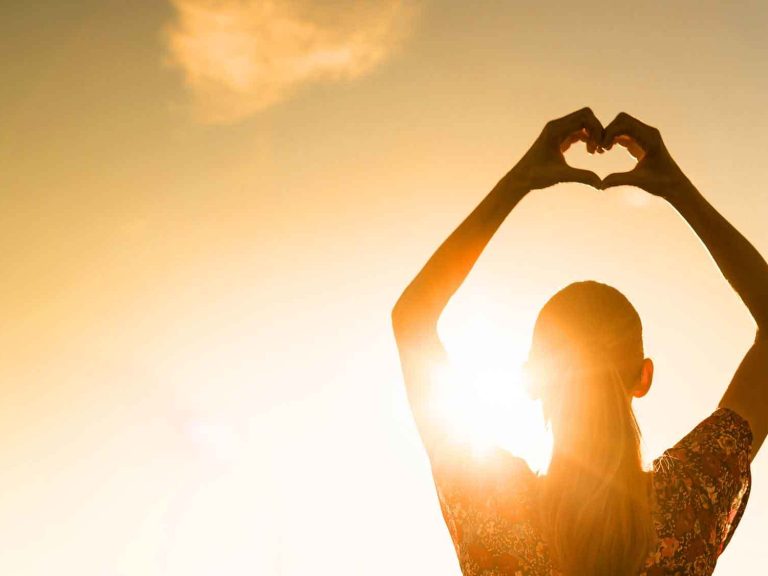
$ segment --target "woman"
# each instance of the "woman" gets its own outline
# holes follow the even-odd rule
[[[411,408],[430,460],[441,508],[464,576],[541,575],[710,574],[743,515],[751,484],[750,463],[768,433],[768,266],[756,249],[701,196],[670,156],[657,130],[623,113],[605,128],[588,108],[549,122],[531,148],[447,239],[402,294],[391,314]],[[536,477],[522,460],[498,449],[489,460],[479,460],[452,439],[448,431],[430,414],[431,368],[446,356],[436,333],[438,317],[504,219],[527,193],[562,182],[580,182],[601,189],[622,185],[637,186],[670,202],[695,230],[756,321],[756,337],[715,411],[654,462],[653,471],[642,470],[640,435],[632,409],[631,399],[645,395],[652,382],[653,364],[643,353],[641,319],[620,291],[595,281],[573,283],[554,295],[541,310],[536,322],[527,366],[532,396],[541,399],[544,415],[551,425],[555,445],[547,475]],[[618,142],[639,161],[633,170],[601,178],[589,171],[572,168],[564,161],[563,152],[574,142],[585,141],[590,153],[602,152]]]

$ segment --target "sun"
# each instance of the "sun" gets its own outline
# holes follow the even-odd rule
[[[530,340],[523,334],[512,335],[504,330],[494,318],[490,300],[485,298],[463,304],[471,313],[455,315],[453,321],[441,322],[438,331],[448,354],[448,363],[434,367],[433,377],[436,384],[433,401],[442,421],[448,426],[457,439],[469,443],[477,454],[481,454],[496,446],[503,448],[527,461],[532,470],[545,473],[551,455],[552,439],[543,419],[540,403],[531,399],[525,391],[522,366],[526,357]]]

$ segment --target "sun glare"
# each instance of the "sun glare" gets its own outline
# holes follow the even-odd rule
[[[469,302],[465,305],[472,313],[456,315],[460,320],[441,323],[440,334],[448,353],[449,364],[435,367],[434,378],[437,385],[434,402],[439,418],[455,434],[457,441],[468,442],[479,456],[498,446],[526,460],[534,471],[544,472],[548,464],[552,446],[551,436],[544,423],[539,402],[529,398],[524,388],[522,364],[526,357],[529,343],[522,335],[510,338],[493,319],[488,300],[484,298],[482,303]]]

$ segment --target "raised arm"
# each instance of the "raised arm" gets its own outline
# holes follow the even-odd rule
[[[658,130],[622,113],[605,129],[602,145],[608,150],[615,142],[625,146],[638,160],[637,166],[630,172],[612,174],[604,179],[603,187],[630,185],[639,187],[670,202],[694,230],[709,251],[722,273],[748,308],[756,323],[755,341],[738,368],[718,406],[731,408],[749,421],[753,433],[752,458],[756,454],[768,433],[768,264],[758,252],[699,192],[674,162],[664,144]]]
[[[429,416],[433,385],[433,368],[444,359],[445,353],[438,339],[436,328],[441,313],[451,297],[461,285],[489,241],[511,210],[530,190],[548,187],[560,182],[574,181],[600,187],[600,178],[591,171],[575,169],[565,162],[563,153],[575,141],[585,141],[590,152],[603,151],[599,144],[602,133],[602,126],[591,111],[586,108],[548,123],[528,152],[496,185],[490,192],[441,245],[403,292],[392,311],[392,321],[410,404],[421,438],[431,455],[433,443],[445,433]]]

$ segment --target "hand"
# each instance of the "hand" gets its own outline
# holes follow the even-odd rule
[[[643,123],[622,111],[605,129],[600,145],[608,151],[616,143],[626,148],[638,162],[633,171],[613,173],[603,179],[601,189],[625,185],[638,187],[650,193],[669,200],[681,187],[693,186],[672,158],[663,142],[659,130]]]
[[[566,163],[563,153],[574,143],[578,141],[586,142],[589,153],[603,152],[602,142],[603,126],[588,107],[583,109],[547,123],[541,134],[523,157],[511,171],[517,181],[521,182],[527,189],[536,189],[545,188],[561,182],[579,182],[601,189],[601,179],[593,171],[574,168]]]

